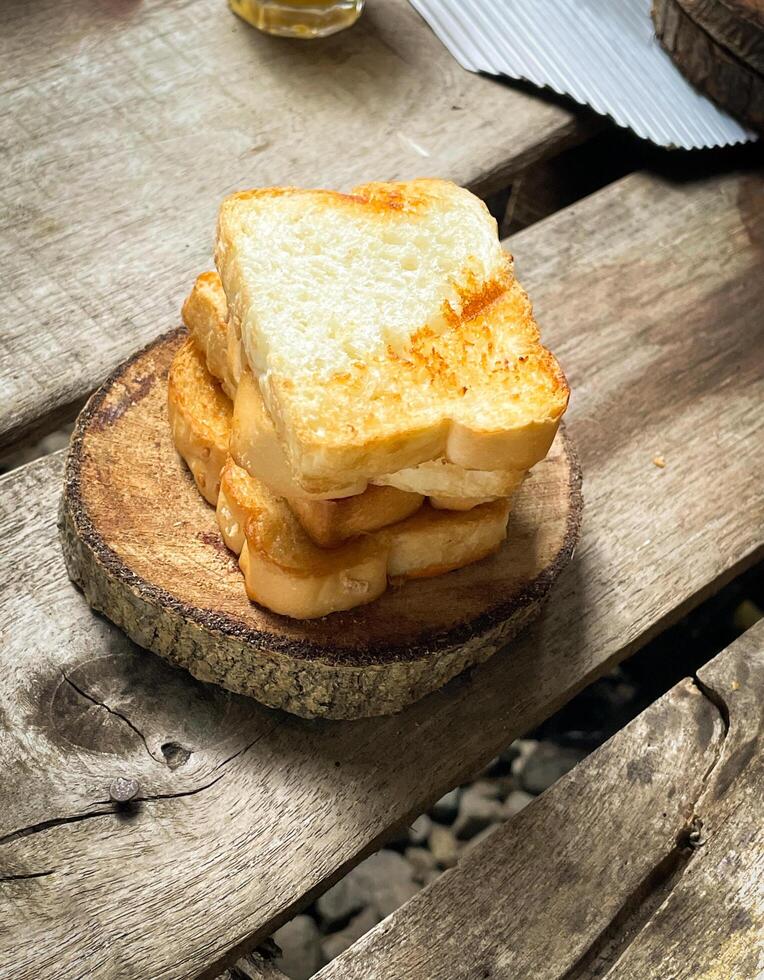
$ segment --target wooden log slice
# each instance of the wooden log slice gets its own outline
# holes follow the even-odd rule
[[[355,718],[394,712],[436,689],[469,666],[487,659],[537,613],[558,574],[572,555],[578,535],[582,505],[580,472],[566,436],[560,432],[547,459],[534,468],[516,497],[507,543],[495,556],[442,577],[405,583],[367,606],[304,623],[281,617],[248,601],[236,559],[222,544],[213,509],[203,501],[171,441],[166,409],[166,383],[170,361],[186,334],[180,329],[161,338],[120,367],[91,398],[78,419],[68,457],[59,523],[67,569],[94,609],[102,612],[138,643],[203,679],[305,717]]]
[[[675,0],[689,18],[718,44],[755,71],[764,74],[764,0]],[[656,10],[661,6],[661,2],[655,2]]]
[[[764,0],[653,0],[652,15],[657,37],[684,76],[698,89],[742,122],[760,132],[764,130]]]

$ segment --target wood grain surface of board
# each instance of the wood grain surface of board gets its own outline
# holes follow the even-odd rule
[[[646,980],[650,978],[754,980],[764,966],[764,837],[760,818],[764,796],[764,764],[755,749],[764,727],[764,621],[701,670],[698,681],[682,681],[536,800],[462,857],[457,867],[423,890],[316,975],[322,980],[456,980],[532,978],[536,980]]]
[[[121,361],[164,331],[161,325],[173,321],[199,270],[210,267],[218,205],[225,194],[253,186],[290,185],[344,189],[371,180],[440,175],[484,193],[505,186],[512,174],[583,135],[576,111],[462,69],[406,0],[375,0],[352,29],[327,39],[305,42],[269,37],[240,21],[222,0],[154,0],[96,3],[86,0],[9,1],[0,8],[0,134],[5,156],[0,178],[0,252],[4,270],[0,291],[7,327],[0,336],[0,445],[6,446],[73,410]]]
[[[279,926],[409,819],[490,760],[512,739],[542,721],[585,685],[762,555],[764,460],[761,452],[764,375],[761,178],[747,173],[679,183],[639,173],[630,176],[529,229],[509,242],[548,344],[559,357],[572,385],[569,429],[581,456],[586,504],[579,546],[540,618],[517,644],[396,716],[350,722],[305,721],[199,682],[135,646],[90,608],[67,578],[55,528],[64,464],[62,453],[28,465],[0,479],[0,533],[3,538],[0,664],[0,762],[5,773],[0,810],[0,962],[12,964],[14,980],[149,976],[162,980],[213,976]],[[121,774],[140,781],[139,800],[129,813],[115,812],[108,795],[110,781]]]
[[[536,465],[513,497],[507,540],[493,555],[457,571],[392,587],[370,604],[309,621],[289,619],[248,600],[236,557],[224,546],[212,507],[205,503],[174,445],[167,410],[167,379],[171,361],[187,335],[181,329],[152,344],[121,367],[91,399],[77,421],[68,461],[59,521],[68,571],[93,606],[126,631],[132,639],[202,679],[305,717],[353,718],[392,713],[438,688],[465,669],[490,657],[538,613],[552,586],[574,551],[581,523],[580,470],[562,428],[545,460]]]

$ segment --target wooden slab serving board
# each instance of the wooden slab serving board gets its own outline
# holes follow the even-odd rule
[[[61,536],[69,575],[82,588],[90,604],[122,628],[131,639],[205,680],[306,717],[352,718],[391,713],[433,691],[466,668],[488,658],[538,612],[557,575],[571,557],[577,539],[582,507],[580,472],[565,432],[561,430],[546,460],[535,467],[515,497],[506,543],[496,555],[459,571],[393,588],[372,604],[304,623],[274,614],[248,601],[237,561],[220,539],[213,509],[203,501],[171,441],[166,409],[166,386],[168,367],[186,332],[178,330],[164,336],[119,368],[92,397],[78,419],[68,457],[60,515]]]
[[[652,15],[657,37],[684,76],[698,89],[745,124],[760,132],[764,131],[764,0],[653,0]]]

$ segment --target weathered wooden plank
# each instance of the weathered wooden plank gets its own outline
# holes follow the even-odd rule
[[[518,733],[530,728],[662,625],[762,553],[763,508],[761,307],[764,289],[756,243],[763,239],[764,210],[751,206],[760,185],[745,175],[680,185],[637,174],[530,229],[512,243],[551,345],[559,351],[574,388],[569,427],[583,459],[585,510],[581,544],[540,623],[512,648],[399,716],[352,723],[317,723],[291,718],[203,686],[136,649],[90,611],[66,580],[54,530],[62,461],[59,455],[28,466],[0,480],[0,533],[4,542],[0,681],[2,782],[0,877],[19,876],[1,885],[0,962],[12,961],[15,977],[150,975],[157,978],[191,977],[230,962],[238,951],[261,939],[389,832],[476,769]],[[114,814],[106,802],[108,783],[119,773],[140,779],[142,801],[131,819]],[[658,452],[666,458],[662,470],[650,462]]]
[[[692,863],[638,936],[606,975],[609,980],[638,980],[651,975],[687,980],[717,977],[727,980],[747,980],[764,976],[764,756],[761,749],[764,726],[764,622],[760,622],[723,654],[698,672],[699,683],[711,699],[718,703],[729,727],[719,756],[696,807],[703,842]]]
[[[3,3],[0,13],[0,134],[5,164],[0,173],[0,302],[7,324],[0,338],[0,445],[7,445],[84,398],[121,359],[178,321],[180,304],[197,272],[210,266],[217,206],[226,193],[246,186],[276,184],[348,187],[363,180],[439,174],[488,192],[534,160],[583,134],[572,111],[462,69],[405,0],[374,0],[354,29],[322,41],[305,43],[265,37],[236,18],[221,0],[147,0],[139,4],[93,4],[75,0]]]
[[[678,685],[535,801],[462,858],[457,867],[410,900],[317,975],[323,980],[470,980],[477,978],[555,980],[567,977],[614,920],[672,868],[687,858],[686,842],[707,772],[714,766],[724,739],[724,722],[718,709],[689,679]],[[674,975],[649,969],[639,974],[640,978]]]

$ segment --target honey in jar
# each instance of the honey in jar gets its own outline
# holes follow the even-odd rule
[[[352,25],[360,16],[365,0],[229,0],[231,8],[237,15],[261,31],[275,35],[302,38],[313,38],[327,36]]]

